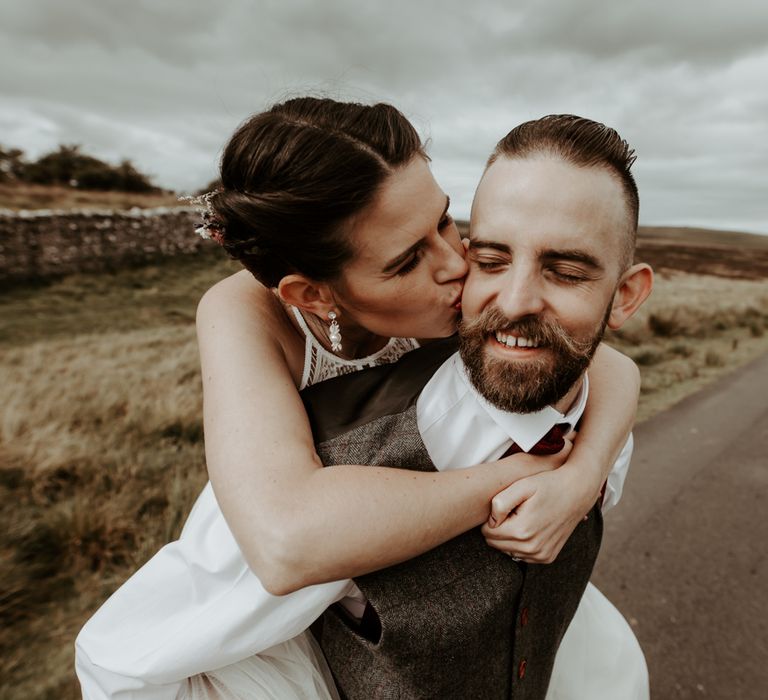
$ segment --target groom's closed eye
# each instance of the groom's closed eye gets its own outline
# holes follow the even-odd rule
[[[511,262],[511,251],[510,247],[504,244],[491,241],[470,240],[468,252],[468,259],[471,265],[484,272],[489,272],[498,271]]]

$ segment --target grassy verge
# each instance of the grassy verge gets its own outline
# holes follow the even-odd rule
[[[637,420],[643,420],[670,406],[714,380],[768,351],[768,280],[739,280],[671,272],[657,275],[653,294],[633,319],[620,331],[607,336],[607,341],[632,358],[640,367],[643,379],[642,391]]]
[[[113,590],[164,543],[178,535],[183,520],[206,479],[201,428],[201,390],[193,325],[196,302],[207,287],[234,269],[230,262],[206,254],[114,274],[77,275],[38,286],[17,287],[0,295],[0,370],[4,379],[4,401],[0,416],[0,514],[5,525],[0,535],[0,698],[77,698],[78,690],[72,670],[72,642],[80,626]],[[768,348],[768,281],[744,281],[671,274],[659,277],[656,291],[641,315],[609,340],[637,361],[645,378],[639,415],[645,418]]]

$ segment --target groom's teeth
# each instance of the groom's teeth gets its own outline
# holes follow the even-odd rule
[[[501,332],[496,332],[495,335],[496,339],[499,343],[504,344],[509,347],[539,347],[539,345],[532,340],[527,338],[519,337],[505,334]]]

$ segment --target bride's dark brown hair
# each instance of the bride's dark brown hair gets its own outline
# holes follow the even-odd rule
[[[423,145],[414,127],[397,109],[387,104],[368,105],[339,102],[324,98],[305,97],[288,100],[252,117],[237,129],[224,150],[220,167],[222,187],[207,198],[218,234],[217,238],[230,255],[238,260],[265,285],[273,287],[287,274],[297,272],[317,281],[333,280],[354,253],[348,239],[348,225],[353,217],[370,204],[389,175],[417,155],[427,158]]]

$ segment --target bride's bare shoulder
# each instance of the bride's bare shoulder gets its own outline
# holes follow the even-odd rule
[[[219,317],[223,314],[228,315],[232,314],[266,321],[280,313],[280,305],[273,292],[258,281],[246,270],[242,270],[219,281],[207,290],[198,304],[198,318],[212,314]]]
[[[295,385],[300,381],[304,360],[304,340],[293,324],[285,308],[274,292],[260,283],[245,270],[232,275],[216,283],[201,298],[197,311],[197,333],[202,365],[207,368],[224,367],[227,372],[234,366],[238,367],[238,375],[245,381],[247,366],[261,373],[261,382],[264,370],[273,375],[287,369]]]
[[[219,281],[206,291],[198,304],[197,313],[198,334],[208,334],[208,330],[227,334],[234,333],[239,336],[244,333],[257,332],[262,337],[270,337],[282,345],[294,331],[283,306],[273,291],[259,282],[247,271],[243,270]]]

